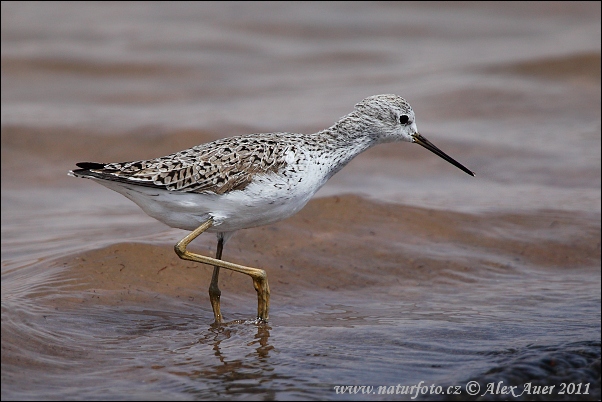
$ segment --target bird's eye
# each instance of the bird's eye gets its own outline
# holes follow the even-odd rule
[[[409,121],[409,116],[407,115],[401,115],[399,119],[400,123],[404,125],[408,123]]]

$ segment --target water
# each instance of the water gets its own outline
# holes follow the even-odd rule
[[[601,176],[600,3],[414,4],[131,3],[127,4],[2,3],[2,399],[466,399],[476,382],[482,399],[600,399],[600,190]],[[366,96],[394,92],[413,104],[420,133],[478,175],[472,178],[418,146],[403,143],[376,147],[359,156],[333,178],[299,214],[279,224],[238,232],[224,250],[225,259],[267,269],[272,295],[269,325],[244,323],[255,315],[256,299],[250,279],[225,271],[220,279],[225,326],[215,328],[207,291],[212,269],[177,259],[172,245],[186,234],[155,222],[125,198],[93,183],[65,176],[77,161],[120,161],[156,157],[224,136],[269,131],[315,132],[332,124]],[[212,255],[216,239],[206,234],[193,242],[192,249]],[[528,385],[555,387],[546,395],[525,392]],[[519,396],[486,391],[501,382]]]

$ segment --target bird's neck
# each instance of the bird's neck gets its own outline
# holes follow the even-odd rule
[[[321,131],[315,134],[320,140],[320,141],[329,145],[333,148],[339,149],[346,153],[351,153],[353,157],[374,145],[378,142],[371,136],[364,133],[356,132],[351,132],[341,131],[340,128],[335,125],[327,129]]]
[[[331,127],[314,134],[315,138],[321,145],[321,158],[327,159],[331,169],[327,175],[326,180],[339,171],[355,157],[377,143],[374,138],[369,135],[363,134],[359,131],[353,131],[342,130],[341,126],[337,123]]]
[[[338,148],[352,153],[351,158],[378,143],[378,138],[373,134],[374,129],[370,126],[370,121],[361,118],[355,113],[350,113],[342,118],[330,127],[317,133],[323,140],[333,144]]]

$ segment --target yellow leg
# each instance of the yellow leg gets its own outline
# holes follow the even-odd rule
[[[258,298],[258,308],[257,317],[259,320],[267,322],[269,314],[269,298],[270,292],[266,272],[261,269],[248,267],[193,253],[185,250],[189,243],[213,225],[213,219],[210,218],[196,229],[176,244],[174,248],[177,255],[182,259],[208,264],[214,266],[214,275],[217,279],[215,272],[219,267],[232,270],[238,272],[251,276]],[[221,322],[221,313],[219,310],[219,295],[216,299],[217,303],[217,313],[214,306],[214,315],[219,315]]]

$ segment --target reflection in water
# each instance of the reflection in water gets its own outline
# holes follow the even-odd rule
[[[243,392],[258,393],[272,393],[263,385],[278,380],[279,376],[274,373],[275,369],[270,361],[270,352],[275,349],[269,342],[271,327],[267,324],[257,324],[250,321],[240,320],[234,320],[220,325],[213,324],[204,330],[196,342],[183,347],[179,347],[170,366],[160,366],[161,370],[166,370],[168,374],[187,378],[185,386],[177,385],[176,389],[195,395],[200,398],[207,398],[207,392],[218,394],[225,392],[234,394]],[[206,347],[210,347],[211,353],[207,353]],[[213,359],[208,358],[213,355]]]
[[[209,334],[203,339],[199,339],[199,343],[206,344],[213,342],[213,349],[220,362],[224,364],[232,364],[222,352],[219,345],[224,341],[229,339],[237,332],[241,325],[252,325],[257,328],[257,332],[254,336],[255,340],[248,343],[247,346],[257,345],[256,350],[256,356],[258,361],[265,362],[268,357],[269,353],[273,348],[268,342],[271,327],[266,323],[252,323],[248,321],[238,320],[220,324],[214,323],[209,329],[209,333],[215,335],[211,341]],[[250,354],[246,357],[251,357],[255,354]]]

